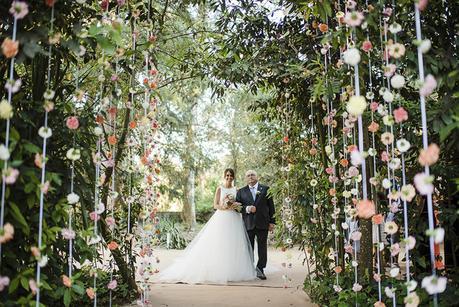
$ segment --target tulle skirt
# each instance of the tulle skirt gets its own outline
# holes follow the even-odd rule
[[[234,211],[227,211],[217,210],[208,222],[188,246],[180,257],[175,260],[173,264],[160,273],[158,280],[161,282],[180,282],[192,284],[225,284],[231,281],[246,281],[256,279],[256,274],[250,242],[240,214]]]

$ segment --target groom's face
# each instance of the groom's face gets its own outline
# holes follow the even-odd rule
[[[246,180],[248,185],[252,186],[256,184],[258,180],[257,175],[257,174],[252,172],[248,172],[246,175]]]

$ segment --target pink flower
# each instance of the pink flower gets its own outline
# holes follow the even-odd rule
[[[346,13],[344,18],[344,22],[348,25],[353,27],[358,26],[361,24],[364,19],[364,14],[358,11],[352,11]]]
[[[346,244],[344,247],[345,252],[351,254],[353,253],[353,248],[351,244]]]
[[[114,218],[110,216],[106,218],[105,221],[108,226],[114,226],[116,223]]]
[[[19,175],[19,170],[18,170],[14,168],[9,167],[4,171],[5,179],[5,183],[8,184],[14,184],[16,181]]]
[[[374,273],[373,278],[376,282],[378,282],[382,279],[381,278],[380,274]]]
[[[414,183],[420,194],[425,195],[432,194],[434,189],[434,187],[432,183],[433,181],[433,176],[430,176],[424,173],[419,173],[414,176]]]
[[[348,171],[349,177],[355,177],[359,175],[359,169],[358,171],[357,167],[353,166],[351,166]]]
[[[383,11],[383,14],[388,17],[392,15],[392,8],[389,7],[385,7]]]
[[[98,221],[100,218],[100,216],[94,211],[90,213],[90,219],[93,221]]]
[[[362,49],[364,52],[368,52],[371,51],[372,47],[373,47],[371,41],[366,40],[366,42],[365,40],[362,44]]]
[[[68,240],[72,240],[75,239],[75,232],[73,230],[65,228],[64,227],[61,231],[61,233],[64,239]]]
[[[408,120],[408,114],[406,110],[402,107],[399,107],[393,111],[394,117],[396,123],[400,123],[404,121]]]
[[[126,0],[117,0],[117,4],[120,6],[123,6],[124,5]]]
[[[108,283],[107,288],[111,290],[114,290],[117,286],[117,281],[114,279]]]
[[[428,0],[419,0],[417,4],[417,6],[420,11],[424,11],[427,6],[428,2]]]
[[[41,192],[42,190],[43,194],[47,194],[49,190],[50,186],[50,182],[48,181],[46,181],[41,187]]]
[[[400,250],[400,246],[399,243],[392,244],[390,248],[391,256],[395,256],[399,254]]]
[[[18,19],[22,19],[28,14],[29,10],[28,11],[28,6],[25,2],[19,1],[13,1],[9,11],[14,17]]]
[[[74,130],[78,128],[79,126],[79,122],[77,117],[73,116],[69,117],[68,117],[66,121],[66,124],[69,129]]]
[[[9,285],[10,281],[9,277],[5,276],[1,276],[0,274],[0,292],[4,290],[6,286],[7,287]]]
[[[370,107],[370,108],[373,112],[377,111],[377,110],[379,106],[380,105],[376,102],[371,102]]]
[[[326,173],[330,175],[334,173],[334,169],[332,167],[328,167],[325,169]]]
[[[440,148],[435,143],[431,143],[426,150],[422,149],[419,156],[418,160],[421,165],[424,166],[430,166],[436,163],[439,158]]]
[[[30,289],[34,295],[35,295],[38,289],[36,282],[34,279],[30,279],[29,281],[29,285]]]
[[[426,76],[423,84],[420,90],[420,95],[424,97],[426,97],[432,94],[432,93],[437,86],[437,83],[434,77],[430,74]]]
[[[373,201],[369,200],[360,200],[357,204],[356,208],[358,217],[364,219],[368,219],[375,215],[375,206]]]
[[[394,64],[388,64],[388,65],[384,67],[384,76],[386,77],[390,77],[395,73],[396,69],[396,65]]]
[[[381,154],[381,160],[384,162],[388,162],[389,160],[389,153],[388,155],[387,151],[383,151]]]

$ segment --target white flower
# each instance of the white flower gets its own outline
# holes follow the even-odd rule
[[[78,203],[79,199],[79,196],[78,195],[74,193],[71,193],[67,195],[67,202],[70,204],[74,204]]]
[[[100,127],[95,127],[94,130],[94,134],[97,136],[99,136],[103,134],[103,129]]]
[[[352,190],[351,188],[351,192],[350,190],[351,194],[356,195],[360,194],[359,193],[358,189],[354,188]]]
[[[388,90],[384,92],[383,96],[383,100],[388,103],[392,102],[394,100],[394,96],[391,91]]]
[[[395,170],[399,169],[401,164],[401,160],[398,158],[394,158],[390,160],[388,166],[390,169]]]
[[[48,100],[52,100],[54,98],[55,94],[55,92],[53,90],[49,89],[47,89],[44,93],[43,95],[44,99]]]
[[[409,150],[411,145],[409,141],[403,138],[398,140],[397,139],[396,145],[398,150],[403,153],[408,151]]]
[[[427,53],[430,50],[431,46],[431,41],[429,39],[425,39],[420,42],[422,43],[420,43],[418,48],[420,49],[423,54]]]
[[[45,267],[48,262],[48,258],[45,254],[44,256],[40,256],[42,257],[38,260],[38,265],[41,267]]]
[[[346,198],[352,197],[351,196],[351,192],[349,191],[343,191],[342,196]]]
[[[366,95],[366,99],[371,100],[375,99],[374,98],[374,93],[372,92],[367,92]]]
[[[434,241],[437,244],[439,244],[443,242],[444,240],[445,232],[444,228],[439,227],[439,228],[434,229],[433,233]]]
[[[444,292],[446,288],[447,281],[447,277],[440,277],[432,275],[433,276],[428,276],[423,278],[422,283],[422,288],[426,288],[424,289],[431,295]]]
[[[387,114],[383,117],[383,121],[384,125],[388,126],[392,126],[394,123],[394,119],[392,115]]]
[[[389,298],[393,298],[395,294],[395,289],[389,288],[390,287],[385,287],[384,291],[385,291],[386,296]]]
[[[360,59],[361,59],[359,50],[356,48],[350,48],[344,52],[343,55],[343,59],[346,64],[353,66],[357,65],[360,61]]]
[[[361,165],[364,161],[364,157],[363,156],[358,150],[355,150],[351,152],[351,164],[355,166]]]
[[[78,51],[77,55],[81,57],[84,56],[85,52],[86,54],[86,48],[84,46],[80,45],[79,47],[79,51]],[[77,2],[82,1],[82,0],[77,0]],[[85,0],[83,0],[83,2],[84,4]]]
[[[402,31],[402,29],[401,25],[395,22],[389,26],[389,30],[392,34],[396,34],[401,31]]]
[[[318,183],[319,182],[315,179],[313,179],[310,181],[310,185],[313,187],[315,187]]]
[[[403,185],[401,189],[401,193],[400,196],[403,201],[411,202],[414,197],[416,194],[414,186],[410,184],[406,184],[408,185]]]
[[[38,129],[40,130],[38,132],[39,136],[40,136],[45,139],[50,138],[52,135],[52,130],[48,127],[43,127],[42,125],[42,127]]]
[[[12,117],[13,115],[13,109],[11,105],[7,100],[3,99],[0,103],[0,118],[4,119],[8,119]]]
[[[398,227],[396,223],[392,221],[388,221],[390,222],[386,222],[384,226],[384,232],[388,233],[389,234],[394,234],[398,231]]]
[[[405,307],[417,307],[420,303],[420,299],[416,292],[410,292],[404,299]]]
[[[347,230],[349,227],[350,226],[346,223],[345,222],[341,223],[341,225],[342,229]]]
[[[390,270],[390,276],[394,278],[397,277],[400,271],[400,268],[396,267],[392,268]]]
[[[352,267],[358,267],[358,262],[354,260],[351,262]]]
[[[95,209],[95,212],[100,215],[101,214],[105,211],[105,205],[101,202],[100,202]]]
[[[391,181],[387,178],[384,178],[382,182],[382,185],[384,189],[389,189],[392,185]]]
[[[362,290],[362,285],[358,284],[359,283],[354,283],[353,286],[353,288],[352,288],[354,292],[358,292]]]
[[[434,189],[433,182],[434,178],[431,174],[430,176],[424,173],[419,173],[414,176],[414,184],[421,195],[425,195],[432,194]]]
[[[365,111],[367,104],[365,98],[362,96],[352,96],[349,100],[346,107],[347,111],[352,115],[357,116],[361,115]]]
[[[72,148],[68,150],[66,154],[67,159],[74,161],[79,160],[81,157],[80,149],[78,149]]]
[[[417,282],[414,280],[410,280],[410,281],[406,283],[407,288],[408,292],[411,292],[415,290],[417,286]]]
[[[405,79],[402,75],[398,74],[395,74],[391,79],[391,84],[393,88],[398,89],[403,88],[405,84]]]
[[[334,285],[333,287],[335,292],[339,293],[340,291],[341,293],[342,289],[339,285]]]
[[[97,235],[95,236],[91,236],[89,240],[88,245],[91,245],[99,243],[101,241],[101,237]]]
[[[377,155],[377,152],[375,148],[369,148],[368,150],[368,154],[373,157]]]
[[[0,159],[3,160],[8,160],[10,157],[10,153],[7,147],[3,144],[1,144],[0,147]]]

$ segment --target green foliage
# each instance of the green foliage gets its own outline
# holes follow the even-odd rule
[[[161,219],[157,226],[157,230],[159,242],[162,246],[167,247],[173,249],[183,249],[187,246],[188,242],[184,235],[184,231],[183,226],[179,223],[173,220],[165,219]],[[167,240],[169,234],[169,245],[167,245]]]

